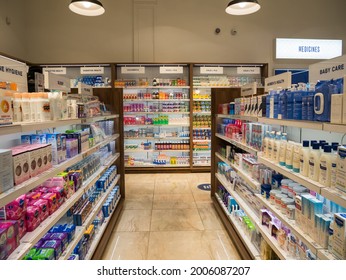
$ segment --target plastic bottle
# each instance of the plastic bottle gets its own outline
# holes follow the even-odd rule
[[[42,107],[43,121],[50,121],[51,119],[51,115],[50,102],[48,97],[48,93],[42,93]],[[74,115],[71,114],[70,116],[71,118],[75,118],[76,117],[76,113],[74,113]],[[76,107],[75,109],[74,107],[75,111],[74,112],[76,112]],[[73,99],[72,101],[74,101]],[[76,103],[75,101],[74,103]]]
[[[319,177],[320,158],[321,152],[320,154],[319,146],[321,146],[317,143],[313,143],[312,148],[312,149],[309,154],[309,178],[315,181],[318,181]]]
[[[306,177],[308,177],[309,169],[309,156],[310,150],[309,145],[309,141],[303,141],[302,147],[300,151],[300,174]]]
[[[300,152],[302,148],[302,145],[299,143],[295,143],[293,149],[293,172],[299,173],[300,171]]]
[[[32,105],[34,109],[35,107],[35,121],[38,122],[42,122],[44,117],[43,116],[43,100],[42,93],[34,93],[33,96],[35,96],[34,103]]]
[[[331,182],[330,187],[332,188],[336,188],[337,169],[337,156],[338,144],[334,144],[336,145],[332,145],[331,163]]]
[[[286,153],[287,139],[287,135],[286,133],[282,133],[282,134],[279,153],[279,163],[281,166],[285,166],[286,158]]]
[[[22,122],[22,107],[21,109],[22,103],[22,94],[20,93],[14,93],[13,96],[13,122]]]
[[[293,169],[293,158],[294,144],[296,144],[292,141],[288,141],[286,147],[286,157],[285,164],[286,168],[291,169]]]
[[[37,107],[36,101],[37,103],[37,93],[30,93],[29,96],[30,107],[31,113],[31,122],[35,122],[37,121],[36,116],[37,118],[37,109],[36,105]]]
[[[273,155],[273,151],[275,138],[275,131],[273,131],[270,133],[270,137],[268,141],[268,159],[272,159]]]
[[[30,94],[28,93],[22,93],[22,100],[21,104],[22,108],[22,121],[25,122],[31,122],[32,118],[31,119],[32,114],[31,113],[31,109]]]
[[[280,150],[281,138],[281,133],[280,131],[276,133],[276,137],[274,143],[273,154],[273,158],[272,158],[275,163],[279,163]]]
[[[270,134],[269,131],[266,131],[265,138],[264,136],[263,143],[263,151],[264,157],[268,158],[268,142],[270,138]]]
[[[307,121],[313,121],[315,118],[315,107],[314,109],[315,104],[314,99],[316,91],[315,90],[315,85],[314,83],[310,83],[309,86],[309,90],[307,95],[306,112],[307,115],[306,118]]]
[[[329,145],[325,145],[324,147],[324,151],[321,156],[320,159],[319,181],[319,183],[320,183],[326,187],[330,187],[331,183],[331,178],[332,158],[332,146]]]

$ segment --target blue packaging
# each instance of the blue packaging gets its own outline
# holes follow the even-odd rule
[[[293,119],[293,115],[294,99],[294,95],[295,91],[290,90],[292,91],[287,91],[287,101],[286,105],[287,103],[286,109],[287,107],[286,115],[287,113],[286,118],[289,119]]]
[[[306,92],[304,89],[305,86],[302,84],[300,84],[299,90],[294,93],[293,102],[293,119],[298,120],[302,120],[302,112],[303,106],[302,102],[303,96],[307,95],[306,94]]]
[[[30,146],[31,142],[31,135],[21,135],[21,144],[29,144]]]
[[[331,98],[331,94],[336,93],[337,93],[337,86],[332,84],[333,81],[328,81],[323,83],[316,87],[316,92],[314,96],[314,112],[315,114],[314,119],[315,121],[326,122],[330,122],[330,116]]]
[[[40,136],[36,134],[32,134],[31,136],[30,134],[30,143],[33,144],[40,144]]]
[[[287,95],[286,90],[282,90],[279,95],[279,106],[278,119],[287,119]]]
[[[270,103],[271,95],[269,94],[264,98],[266,98],[265,105],[266,103],[266,107],[265,114],[266,118],[270,118]]]

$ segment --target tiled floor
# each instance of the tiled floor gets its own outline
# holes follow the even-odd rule
[[[241,259],[237,252],[213,206],[210,196],[210,192],[199,190],[196,185],[203,183],[210,183],[210,173],[192,173],[190,174],[136,174],[126,175],[126,198],[123,210],[116,225],[111,238],[102,258],[106,260],[112,260],[116,259],[127,260],[223,260]]]

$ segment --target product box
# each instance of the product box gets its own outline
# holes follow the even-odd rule
[[[29,148],[27,154],[28,152],[29,158],[29,167],[30,177],[34,177],[38,175],[38,163],[37,165],[38,157],[38,152],[32,147],[33,148]]]
[[[343,97],[342,108],[343,108],[342,115],[342,123],[346,124],[346,81],[345,83],[346,79],[346,75],[344,76],[343,91],[343,95],[342,93]]]
[[[346,214],[344,213],[335,213],[334,216],[333,237],[333,247],[332,249],[334,254],[339,258],[343,260],[346,259]]]
[[[295,219],[298,225],[300,225],[302,229],[303,228],[303,224],[302,217],[303,217],[302,212],[302,199],[300,195],[296,195],[298,196],[295,196]]]
[[[14,183],[13,164],[12,151],[8,149],[0,149],[0,194],[14,187]]]
[[[336,188],[337,188],[344,192],[346,192],[346,146],[340,146],[338,147],[337,158],[337,169]]]
[[[343,94],[332,94],[331,97],[331,118],[330,122],[333,123],[339,124],[343,123]]]
[[[40,224],[41,215],[40,211],[41,212],[39,207],[32,205],[27,207],[26,218],[26,220],[27,232],[31,232],[35,230]]]
[[[27,203],[26,196],[25,194],[20,196],[11,202],[9,203],[4,207],[0,209],[0,220],[18,220],[22,217],[25,212],[27,208]]]
[[[31,135],[30,136],[30,144],[39,144],[41,143],[40,136],[41,135],[33,134]]]
[[[27,152],[25,148],[21,147],[22,148],[12,148],[13,169],[14,171],[14,184],[17,185],[22,183],[30,178],[30,172],[29,155]]]
[[[52,162],[53,165],[57,165],[62,162],[62,147],[61,134],[57,133],[53,134],[46,134],[48,144],[51,144]]]
[[[48,170],[48,169],[52,168],[52,149],[51,144],[46,144],[43,149],[44,157],[43,162],[44,166],[44,170]]]
[[[28,145],[32,144],[31,143],[31,135],[21,135],[21,144]]]
[[[0,221],[0,260],[5,260],[19,245],[19,235],[18,222],[16,221]]]
[[[10,97],[0,96],[0,125],[5,125],[12,124],[13,122],[13,113],[11,103],[11,99]]]

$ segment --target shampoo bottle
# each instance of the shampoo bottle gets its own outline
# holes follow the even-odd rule
[[[300,151],[300,174],[306,177],[308,177],[309,169],[309,156],[310,150],[309,145],[309,141],[303,141],[303,145]]]
[[[320,158],[320,153],[319,146],[321,146],[317,143],[313,143],[312,148],[309,155],[309,178],[315,181],[317,181],[319,180],[319,176]]]
[[[25,122],[31,122],[31,111],[30,94],[28,93],[22,93],[22,104],[21,102],[22,110],[22,121]]]
[[[281,166],[285,166],[286,160],[286,152],[287,138],[287,134],[285,133],[283,133],[281,138],[279,157],[279,163]]]
[[[332,146],[329,145],[325,145],[324,147],[324,151],[321,156],[320,159],[319,181],[319,183],[320,183],[326,187],[330,187],[331,183],[331,178],[332,158],[332,153],[331,155],[332,150]]]

